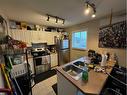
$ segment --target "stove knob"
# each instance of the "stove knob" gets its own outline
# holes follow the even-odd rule
[[[38,56],[38,53],[34,53],[34,56]]]

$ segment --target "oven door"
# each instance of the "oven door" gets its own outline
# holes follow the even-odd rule
[[[51,66],[51,60],[50,55],[45,55],[47,56],[41,56],[38,58],[34,58],[35,69],[35,73],[38,74],[42,73],[46,71],[50,70]]]

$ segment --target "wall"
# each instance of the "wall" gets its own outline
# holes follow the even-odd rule
[[[6,28],[5,29],[5,33],[3,34],[7,34],[7,33],[9,29],[9,24],[8,19],[5,14],[4,15],[2,10],[0,10],[0,14],[6,21],[6,25],[4,22],[4,24]],[[0,33],[0,35],[1,35],[1,34]]]
[[[71,44],[70,42],[70,53],[71,51],[70,58],[72,60],[74,60],[81,57],[85,55],[87,55],[87,53],[88,49],[92,49],[98,51],[96,52],[106,51],[112,53],[116,53],[117,57],[118,55],[119,64],[122,66],[126,66],[126,49],[119,49],[103,48],[99,48],[98,45],[98,38],[99,40],[98,35],[99,31],[99,27],[104,25],[107,24],[108,24],[109,19],[96,19],[98,20],[93,20],[88,22],[76,25],[75,25],[71,27],[66,28],[66,31],[69,32],[70,36],[70,40],[71,38],[72,32],[76,31],[85,30],[86,30],[88,35],[87,40],[87,50],[80,50],[72,49]],[[125,19],[124,17],[119,17],[119,19],[115,18],[113,18],[113,23],[118,21],[116,21],[116,20],[120,20],[119,21]]]

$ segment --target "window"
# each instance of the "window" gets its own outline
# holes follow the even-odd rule
[[[76,32],[72,33],[72,48],[81,49],[86,49],[87,45],[87,32],[86,31],[82,31],[80,32]]]

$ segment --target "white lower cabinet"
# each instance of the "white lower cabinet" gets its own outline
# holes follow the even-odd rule
[[[51,67],[57,66],[58,64],[58,54],[56,53],[52,53],[51,56]]]
[[[62,73],[57,72],[57,84],[58,88],[57,86],[58,94],[59,95],[85,95],[87,94],[83,94],[79,89],[76,88],[78,87],[75,86],[61,74]]]
[[[58,94],[59,95],[77,95],[77,88],[68,80],[61,74],[58,72],[57,73],[57,84],[58,88],[57,86]]]

